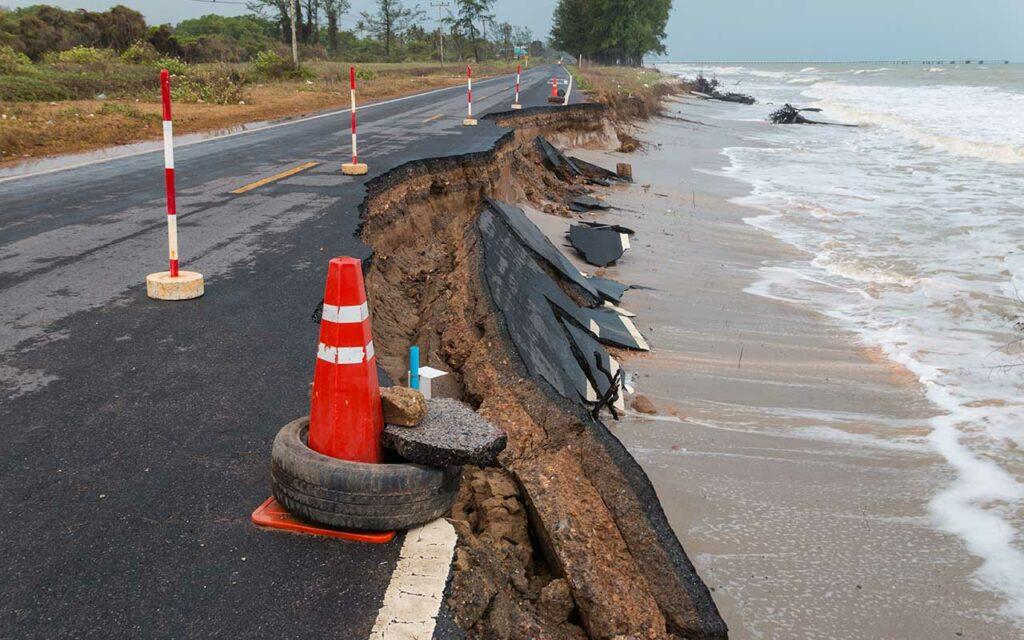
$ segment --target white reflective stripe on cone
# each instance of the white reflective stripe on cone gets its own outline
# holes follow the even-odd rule
[[[332,347],[319,342],[318,348],[317,358],[332,364],[361,364],[374,358],[374,350],[372,340],[365,348],[361,347]]]
[[[334,323],[356,323],[364,321],[369,317],[368,310],[368,304],[364,302],[360,305],[352,306],[339,306],[324,304],[322,312],[322,319]]]
[[[172,122],[166,119],[163,123],[163,127],[165,168],[170,169],[174,169],[173,136],[173,131]]]

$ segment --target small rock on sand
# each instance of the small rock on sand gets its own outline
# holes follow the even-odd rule
[[[428,406],[426,400],[420,392],[414,389],[395,386],[380,389],[385,423],[407,427],[417,426],[426,416],[428,412]]]
[[[637,394],[633,399],[631,403],[632,408],[639,413],[652,415],[657,414],[657,410],[651,400],[643,394]]]

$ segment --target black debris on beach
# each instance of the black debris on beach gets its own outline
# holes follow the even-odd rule
[[[696,80],[696,89],[693,93],[705,98],[728,102],[732,102],[750,105],[755,104],[756,100],[751,96],[744,94],[733,92],[722,92],[717,89],[721,85],[717,79],[713,79],[709,80],[702,75],[699,75]]]

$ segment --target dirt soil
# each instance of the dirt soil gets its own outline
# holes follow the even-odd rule
[[[532,141],[539,133],[560,146],[616,145],[616,121],[595,104],[560,110],[534,109],[495,118],[501,124],[514,127],[492,151],[404,166],[369,183],[362,239],[375,250],[367,277],[379,362],[396,381],[402,379],[408,345],[419,344],[425,363],[453,372],[464,399],[508,433],[509,444],[496,469],[467,468],[452,518],[460,537],[449,600],[456,622],[478,638],[722,638],[726,632],[710,598],[666,524],[646,477],[601,424],[589,420],[584,412],[528,379],[496,316],[484,283],[475,221],[484,195],[568,216],[564,201],[576,187],[562,183],[544,167]]]

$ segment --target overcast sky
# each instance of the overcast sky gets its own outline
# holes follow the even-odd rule
[[[670,58],[680,60],[861,60],[957,58],[1024,60],[1024,0],[700,0],[675,0],[666,43]],[[244,4],[209,3],[192,0],[123,0],[119,3],[141,10],[151,23],[173,22],[207,13],[236,14],[247,12]],[[494,10],[499,20],[530,27],[538,38],[546,39],[550,29],[550,16],[556,0],[497,0]],[[70,8],[104,9],[118,3],[107,0],[50,0],[49,4]],[[372,5],[374,0],[352,0],[352,16]],[[38,0],[0,0],[1,6],[22,6],[37,4]],[[423,0],[417,3],[432,16],[437,16],[430,3],[447,0]],[[408,5],[417,4],[416,0],[405,0]]]

